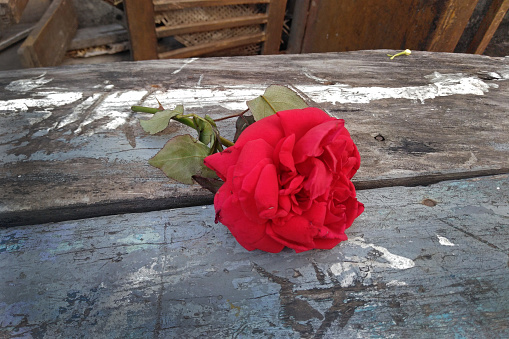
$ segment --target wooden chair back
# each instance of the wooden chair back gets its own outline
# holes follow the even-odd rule
[[[286,0],[124,0],[124,4],[130,37],[132,55],[134,60],[139,60],[173,58],[183,58],[216,55],[238,55],[234,49],[240,54],[276,54],[279,50],[286,6]]]

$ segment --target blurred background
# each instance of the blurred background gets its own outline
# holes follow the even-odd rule
[[[509,0],[257,0],[5,0],[0,0],[0,70],[88,63],[101,63],[132,60],[290,53],[307,53],[371,49],[416,50],[483,54],[491,56],[509,56]]]

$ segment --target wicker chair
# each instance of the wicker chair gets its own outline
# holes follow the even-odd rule
[[[132,55],[134,60],[195,57],[202,56],[268,54],[277,54],[279,49],[286,6],[286,0],[131,0],[124,0],[124,4],[130,37]]]

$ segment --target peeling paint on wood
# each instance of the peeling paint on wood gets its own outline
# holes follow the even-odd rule
[[[318,250],[296,254],[288,249],[278,254],[243,250],[223,225],[214,224],[213,206],[202,206],[139,214],[129,214],[25,227],[0,228],[0,336],[53,337],[125,337],[147,338],[186,337],[336,338],[359,337],[467,337],[500,338],[508,336],[507,317],[509,310],[509,230],[507,220],[509,213],[509,176],[500,176],[446,182],[425,187],[398,187],[359,191],[359,199],[366,203],[366,210],[346,232],[350,239],[330,251]],[[438,235],[451,241],[456,246],[443,246]],[[438,202],[432,207],[420,203],[427,198]]]

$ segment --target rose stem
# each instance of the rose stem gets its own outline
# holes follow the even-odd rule
[[[233,142],[221,136],[219,136],[219,138],[221,142],[221,144],[222,144],[227,147],[233,146],[234,144]]]
[[[153,108],[140,106],[132,106],[131,109],[132,111],[137,112],[147,113],[154,114],[158,112],[161,112],[161,109],[157,108]],[[181,115],[176,116],[171,119],[173,119],[192,128],[195,128],[194,122],[190,119]]]
[[[241,116],[250,110],[248,109],[244,110],[243,112],[228,116],[216,119],[213,120],[217,121],[220,121],[232,118]]]

